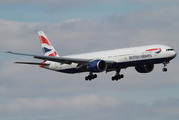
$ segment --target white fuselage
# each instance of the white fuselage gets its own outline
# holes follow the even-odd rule
[[[163,45],[150,45],[148,46],[134,47],[118,49],[104,51],[87,53],[83,54],[79,54],[67,56],[62,56],[65,57],[74,58],[85,59],[89,59],[94,60],[98,59],[106,61],[115,61],[115,64],[112,65],[107,68],[106,71],[109,71],[115,69],[116,67],[121,68],[119,69],[126,68],[131,66],[135,66],[149,64],[156,64],[166,62],[168,62],[176,56],[176,53],[171,47]],[[44,68],[61,72],[70,73],[87,72],[88,70],[83,71],[76,69],[78,65],[77,63],[68,64],[58,63],[59,62],[46,61],[46,63],[50,63],[50,65],[46,65],[42,67]]]
[[[65,56],[59,56],[59,55],[44,33],[42,32],[44,31],[40,31],[38,32],[41,45],[43,51],[43,55],[34,55],[30,54],[18,53],[9,51],[6,53],[10,53],[12,54],[30,56],[36,59],[39,59],[44,61],[42,62],[16,62],[14,63],[23,64],[38,65],[42,68],[43,68],[59,72],[68,73],[72,73],[89,72],[89,75],[85,77],[85,80],[89,80],[89,81],[95,78],[97,78],[97,74],[92,74],[95,73],[106,71],[107,72],[112,71],[116,71],[116,75],[112,77],[113,82],[115,79],[116,81],[122,78],[124,78],[124,74],[120,74],[121,69],[123,69],[129,67],[135,67],[135,70],[140,73],[148,73],[152,71],[154,67],[154,64],[164,63],[164,67],[161,71],[166,72],[167,70],[166,65],[178,54],[171,47],[164,45],[153,45],[134,47],[118,49],[110,50],[80,54]]]

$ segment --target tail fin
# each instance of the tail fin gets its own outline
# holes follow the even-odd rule
[[[48,56],[59,57],[58,53],[56,51],[46,36],[43,32],[44,31],[40,31],[38,32],[39,36],[39,37],[41,44],[44,55],[44,56]]]

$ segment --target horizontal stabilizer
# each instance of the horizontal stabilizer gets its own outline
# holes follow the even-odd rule
[[[24,64],[37,65],[50,65],[47,63],[40,63],[28,62],[15,62],[15,63],[20,64]]]

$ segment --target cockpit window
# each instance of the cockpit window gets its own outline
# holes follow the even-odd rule
[[[174,51],[174,49],[166,49],[166,51]]]

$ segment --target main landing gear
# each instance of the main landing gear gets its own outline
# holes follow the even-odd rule
[[[96,74],[92,74],[91,71],[88,76],[85,77],[85,80],[88,81],[89,80],[90,81],[95,78],[97,78],[97,75]]]
[[[167,68],[165,68],[169,62],[164,62],[163,65],[164,63],[164,68],[162,70],[163,72],[167,72]]]
[[[116,75],[111,78],[113,82],[114,81],[116,80],[117,81],[122,78],[124,78],[124,75],[122,74],[120,74],[120,70],[122,69],[116,69]],[[93,74],[91,71],[88,76],[85,77],[85,80],[88,81],[88,80],[91,81],[93,79],[97,78],[97,74]]]
[[[112,77],[112,81],[116,80],[117,81],[122,78],[124,78],[124,75],[122,74],[118,74],[120,73],[120,69],[117,69],[116,71],[116,75]]]

